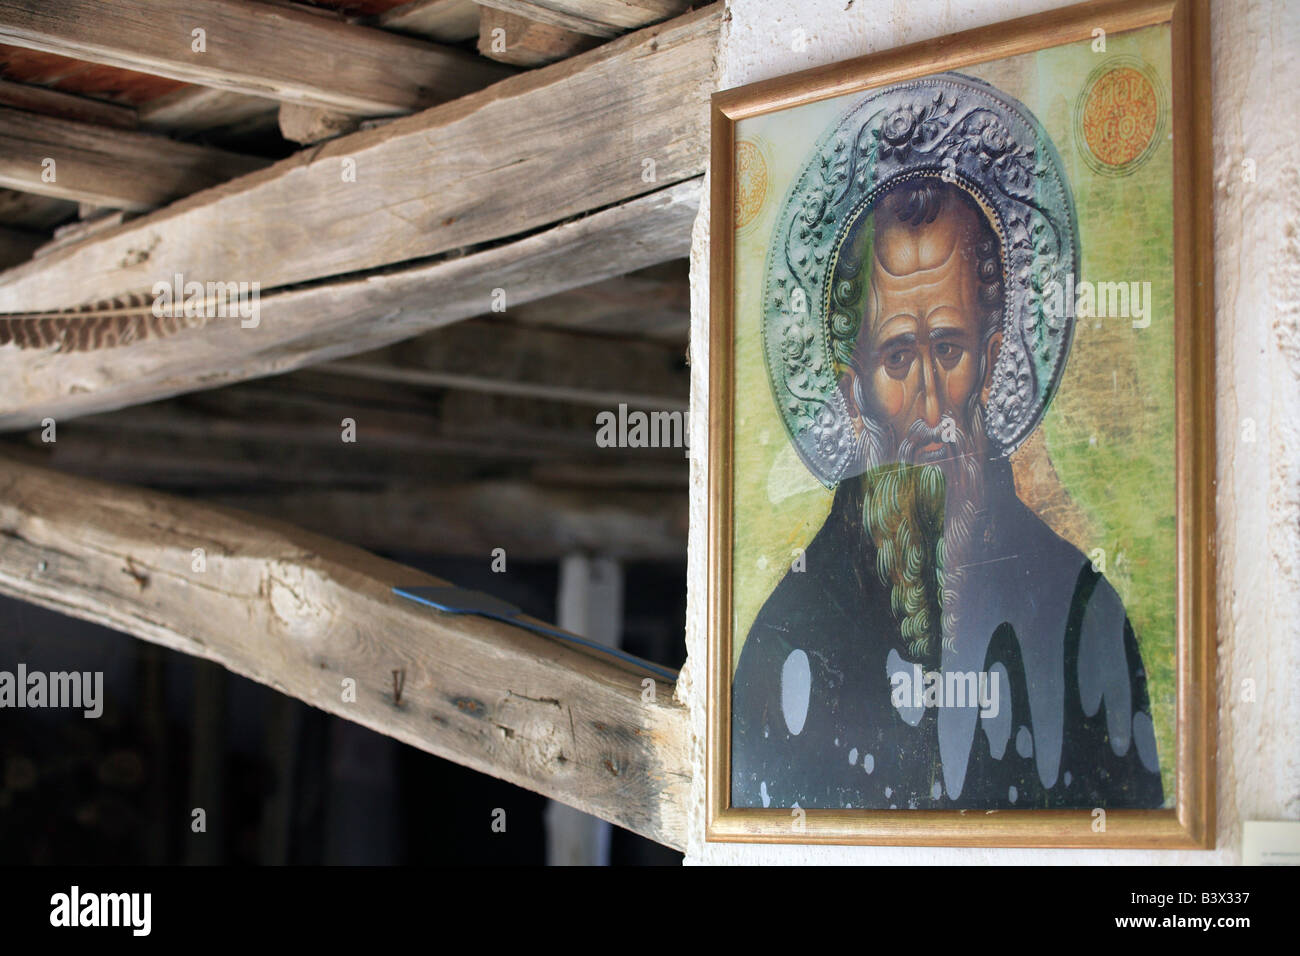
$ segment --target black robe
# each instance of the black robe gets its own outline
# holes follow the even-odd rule
[[[912,660],[876,568],[876,549],[862,528],[862,480],[843,481],[824,525],[806,551],[803,571],[790,570],[766,601],[748,634],[732,684],[732,805],[736,807],[917,809],[1156,808],[1164,803],[1143,663],[1119,595],[1079,550],[1058,536],[1017,498],[1007,461],[989,462],[980,549],[963,572],[959,621],[951,648],[934,651],[929,660]],[[996,713],[972,700],[964,707],[952,693],[937,707],[909,694],[902,674],[915,679],[915,667],[948,675],[983,673],[998,689]]]

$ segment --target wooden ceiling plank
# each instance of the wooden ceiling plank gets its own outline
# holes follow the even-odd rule
[[[34,85],[0,79],[0,106],[117,129],[132,130],[138,127],[138,114],[134,108]]]
[[[539,67],[591,49],[602,41],[597,38],[528,19],[485,6],[481,12],[478,50],[481,55],[500,62],[528,68]]]
[[[258,123],[269,129],[274,128],[280,102],[261,96],[251,96],[203,86],[188,86],[138,107],[139,122],[143,128],[179,134],[203,132],[237,126],[249,127]]]
[[[477,90],[507,75],[500,67],[465,52],[318,15],[289,6],[221,0],[114,0],[109,11],[101,0],[0,0],[0,42],[200,85],[364,115],[387,115],[412,111]]]
[[[643,408],[684,410],[688,405],[689,377],[680,351],[665,345],[493,321],[462,322],[355,358],[319,365],[315,371],[430,387],[440,387],[525,396],[602,408],[616,408],[619,402]]]
[[[334,487],[376,491],[420,475],[447,482],[511,477],[539,484],[572,487],[685,490],[689,476],[685,457],[661,458],[638,450],[598,449],[591,443],[579,453],[574,447],[560,449],[533,441],[484,439],[484,435],[428,436],[419,449],[369,441],[350,446],[348,454],[340,455],[338,420],[334,420],[334,444],[327,445],[308,435],[273,441],[251,434],[251,426],[225,438],[174,422],[145,422],[136,430],[121,429],[116,422],[96,426],[92,417],[60,425],[57,442],[41,442],[39,430],[3,440],[3,448],[35,452],[35,462],[73,474],[164,489],[292,491]]]
[[[416,0],[387,11],[376,17],[376,25],[383,29],[445,43],[457,43],[476,38],[479,32],[479,6],[472,0]]]
[[[643,491],[548,488],[517,480],[450,484],[403,484],[378,490],[306,489],[276,493],[220,494],[205,501],[273,517],[364,548],[390,552],[483,558],[498,546],[519,560],[555,561],[577,551],[631,561],[685,561],[688,498],[684,491]]]
[[[204,146],[178,143],[145,133],[117,130],[0,107],[0,186],[108,208],[142,211],[267,166],[266,161]]]
[[[691,7],[691,0],[476,0],[480,5],[567,30],[596,37],[608,38],[683,14]]]

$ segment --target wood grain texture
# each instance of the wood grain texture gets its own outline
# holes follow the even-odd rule
[[[130,107],[58,91],[40,86],[0,80],[0,106],[23,110],[43,115],[72,120],[118,129],[135,129],[138,124],[137,110]]]
[[[203,86],[186,86],[138,108],[139,123],[143,128],[174,133],[191,133],[237,126],[250,130],[259,124],[266,128],[274,127],[280,102],[261,96],[251,96]]]
[[[309,145],[352,132],[358,128],[360,121],[352,115],[300,104],[282,103],[278,112],[278,124],[281,135],[289,141],[304,145]]]
[[[53,458],[56,462],[87,433],[128,446],[142,439],[229,441],[243,443],[247,455],[259,455],[280,445],[320,449],[326,460],[339,449],[340,421],[349,417],[356,423],[357,439],[349,453],[383,457],[398,465],[403,455],[421,456],[422,463],[438,454],[506,461],[530,461],[552,459],[599,461],[625,460],[676,461],[682,456],[671,448],[605,449],[596,444],[595,414],[586,408],[504,396],[489,396],[450,390],[435,395],[398,386],[330,377],[309,370],[267,381],[248,382],[122,412],[64,422]],[[407,476],[420,473],[413,465]]]
[[[493,288],[506,288],[511,302],[521,303],[681,257],[689,247],[691,226],[700,202],[701,181],[691,180],[512,242],[469,255],[386,273],[279,292],[261,297],[259,326],[244,329],[239,319],[155,318],[151,312],[145,295],[115,314],[37,318],[0,317],[0,430],[27,427],[47,416],[63,418],[112,409],[288,370],[385,346],[436,327],[490,312]]]
[[[379,15],[376,25],[387,30],[425,38],[444,43],[457,43],[477,37],[479,28],[479,7],[473,0],[416,0],[392,9]]]
[[[140,107],[185,87],[183,83],[163,77],[13,45],[0,43],[0,75],[9,80],[56,89],[63,92],[91,97],[130,107]]]
[[[690,0],[476,0],[481,5],[567,30],[597,37],[607,38],[682,14],[692,6]]]
[[[592,48],[600,43],[600,39],[484,6],[481,12],[478,50],[481,55],[500,62],[528,68],[541,66],[576,54]]]
[[[264,167],[266,161],[204,146],[179,143],[145,133],[117,130],[0,107],[0,185],[18,190],[105,207],[137,211],[146,210]]]
[[[685,846],[685,804],[690,778],[686,713],[661,679],[654,700],[643,703],[641,671],[570,644],[482,618],[439,614],[392,595],[391,587],[439,584],[434,578],[287,525],[4,460],[0,471],[0,592],[220,664],[237,673],[402,742],[551,797],[672,847]],[[344,702],[341,682],[350,677],[356,684],[356,702]],[[400,701],[394,699],[392,673],[406,672]],[[194,571],[195,548],[203,549],[205,570]]]
[[[489,476],[555,486],[593,488],[596,499],[606,489],[675,489],[684,493],[688,476],[685,459],[649,459],[638,450],[621,453],[587,446],[587,455],[543,454],[538,442],[492,443],[471,437],[427,437],[424,451],[358,443],[353,454],[339,456],[337,446],[302,440],[250,443],[243,431],[230,436],[180,435],[162,428],[129,432],[115,427],[91,428],[90,418],[60,423],[57,443],[41,443],[39,428],[27,434],[25,444],[15,436],[0,440],[3,448],[36,453],[33,463],[96,479],[206,495],[239,489],[289,493],[342,487],[376,492],[419,475],[441,482],[477,481]],[[338,439],[338,419],[333,420],[333,438]]]
[[[686,409],[690,384],[682,353],[671,346],[491,321],[474,321],[455,324],[356,358],[317,366],[315,371],[427,387],[442,387],[531,397],[613,410],[620,402],[646,409]]]
[[[374,491],[339,489],[220,495],[212,502],[270,516],[363,547],[387,552],[420,553],[481,558],[501,546],[509,556],[523,560],[555,561],[574,553],[593,554],[633,561],[684,561],[686,552],[687,498],[684,488],[669,492],[547,488],[525,481],[480,481],[467,484],[442,485],[405,483]]]
[[[509,313],[510,320],[518,323],[576,330],[611,336],[644,338],[662,341],[675,345],[685,353],[690,325],[690,293],[686,261],[678,261],[664,264],[512,308]]]
[[[198,281],[259,281],[264,292],[278,286],[380,266],[518,234],[701,174],[706,166],[708,99],[715,77],[714,52],[721,15],[716,6],[614,41],[583,55],[505,80],[489,89],[380,128],[342,137],[213,191],[184,200],[61,255],[5,273],[0,284],[0,312],[58,309],[148,289],[178,272]],[[355,182],[345,178],[346,167],[355,169]]]
[[[51,0],[38,4],[17,0],[0,0],[0,41],[32,49],[220,89],[368,115],[383,115],[411,111],[482,88],[505,75],[498,67],[460,51],[324,17],[289,6],[221,0],[114,0],[110,6],[95,0]],[[194,50],[194,30],[205,30],[203,51]]]
[[[53,239],[34,252],[36,256],[46,255],[57,250],[84,240],[106,229],[112,228],[126,221],[132,214],[122,210],[107,210],[102,212],[96,211],[77,221],[55,228]],[[88,210],[95,207],[86,207]]]

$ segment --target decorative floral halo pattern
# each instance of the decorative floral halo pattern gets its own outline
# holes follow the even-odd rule
[[[839,368],[855,347],[860,321],[831,313],[829,285],[838,253],[852,224],[887,190],[908,178],[934,177],[962,188],[985,210],[1000,240],[1005,294],[1001,346],[992,378],[985,424],[996,452],[1008,456],[1036,427],[1054,394],[1069,351],[1074,320],[1046,308],[1052,286],[1063,289],[1078,266],[1078,230],[1073,201],[1058,154],[1041,125],[1022,104],[980,80],[954,73],[944,73],[873,90],[821,138],[784,201],[769,248],[765,269],[762,320],[763,349],[775,401],[793,443],[807,467],[828,488],[851,476],[860,425],[850,412],[839,386]]]

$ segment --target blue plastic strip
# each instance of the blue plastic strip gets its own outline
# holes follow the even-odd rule
[[[393,593],[422,605],[452,614],[475,614],[588,648],[630,664],[673,682],[677,681],[677,674],[656,664],[614,648],[610,648],[562,630],[519,618],[520,609],[502,600],[481,592],[453,587],[415,587],[405,588],[393,586]]]

